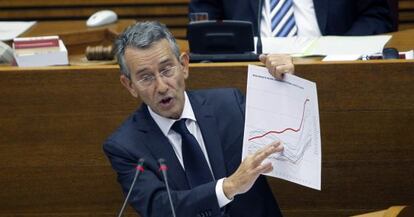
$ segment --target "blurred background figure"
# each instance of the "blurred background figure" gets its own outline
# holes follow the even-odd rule
[[[390,4],[387,0],[337,0],[333,1],[323,0],[261,0],[261,35],[265,37],[269,37],[273,36],[278,37],[297,36],[316,37],[323,35],[374,35],[389,32],[393,30],[393,22]],[[192,0],[189,6],[190,16],[194,13],[207,13],[209,20],[243,20],[252,22],[254,27],[255,34],[257,34],[258,26],[259,0]]]

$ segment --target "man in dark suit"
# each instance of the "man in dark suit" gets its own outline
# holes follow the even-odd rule
[[[140,98],[143,102],[140,108],[127,119],[104,143],[104,150],[118,176],[119,181],[125,193],[129,191],[135,172],[135,166],[139,159],[145,159],[146,170],[141,175],[132,191],[130,199],[131,204],[142,217],[162,217],[171,216],[167,191],[157,163],[158,158],[165,159],[169,167],[168,174],[174,208],[179,217],[217,216],[246,217],[258,216],[263,217],[277,217],[282,215],[265,178],[261,174],[272,170],[272,164],[262,162],[268,156],[284,148],[277,142],[273,143],[241,161],[242,142],[244,123],[244,99],[239,91],[232,89],[217,89],[193,91],[185,91],[185,80],[189,75],[189,56],[185,53],[181,54],[174,38],[164,25],[157,22],[137,23],[129,28],[116,40],[117,56],[121,71],[120,81],[134,98]],[[261,56],[261,61],[266,64],[270,72],[277,78],[282,79],[282,73],[294,71],[290,57],[277,55]],[[199,150],[196,154],[201,154],[194,160],[188,152],[188,147]],[[184,128],[188,133],[181,133]],[[188,146],[191,141],[194,146]]]
[[[370,35],[379,34],[392,31],[392,18],[389,5],[387,0],[297,0],[293,0],[294,10],[294,14],[297,19],[298,29],[298,36],[304,36],[333,35]],[[257,33],[257,22],[258,16],[259,0],[191,0],[189,7],[190,13],[207,12],[209,20],[240,20],[249,21],[253,23],[255,33]],[[266,25],[262,25],[262,35]],[[310,30],[305,28],[310,26],[315,26]],[[265,3],[270,0],[261,0]],[[316,34],[311,31],[316,31]]]

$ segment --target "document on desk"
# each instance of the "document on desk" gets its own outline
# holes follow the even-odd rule
[[[0,21],[0,40],[3,41],[11,40],[17,37],[21,34],[26,31],[36,23],[36,21]]]
[[[381,53],[386,43],[390,40],[392,36],[388,35],[376,35],[374,36],[328,36],[320,37],[317,42],[313,44],[305,51],[305,55],[309,54],[314,55],[357,55],[355,54],[364,55],[370,55],[376,53]]]
[[[305,51],[316,41],[318,40],[318,38],[302,37],[262,37],[263,53],[272,53],[289,54],[293,56],[304,56]],[[257,37],[255,37],[254,44],[257,45]]]
[[[243,159],[248,155],[254,153],[259,149],[275,141],[279,141],[284,146],[284,150],[280,153],[272,154],[266,161],[272,162],[274,170],[266,175],[279,178],[318,190],[321,190],[321,144],[317,92],[315,83],[290,74],[286,74],[283,81],[276,80],[268,72],[266,68],[257,66],[249,65],[248,70],[247,92],[246,99],[246,113],[242,155]]]
[[[354,55],[357,58],[362,55],[369,55],[382,52],[382,50],[387,42],[391,39],[391,35],[377,35],[373,36],[324,36],[315,38],[303,37],[262,37],[263,53],[281,53],[299,57],[310,56],[323,56],[336,55],[336,57],[343,56],[347,58]],[[257,39],[255,37],[255,45]]]

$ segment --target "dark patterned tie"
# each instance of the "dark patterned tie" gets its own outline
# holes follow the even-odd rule
[[[297,34],[297,28],[294,16],[293,9],[293,4],[292,0],[270,0],[270,9],[271,25],[272,35],[276,37],[282,37],[293,36]]]
[[[191,188],[195,187],[208,182],[213,181],[213,178],[206,160],[204,155],[201,149],[199,144],[194,136],[190,133],[185,124],[186,119],[182,119],[175,122],[172,127],[173,130],[181,135],[182,139],[182,151],[183,161],[187,178]]]

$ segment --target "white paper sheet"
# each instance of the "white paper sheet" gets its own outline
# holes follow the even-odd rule
[[[263,53],[281,53],[299,57],[304,56],[321,56],[336,55],[332,58],[337,58],[342,55],[348,59],[350,55],[354,56],[369,55],[377,53],[381,53],[385,45],[390,39],[393,36],[387,35],[377,35],[375,36],[325,36],[317,38],[295,37],[289,37],[285,38],[271,37],[262,38]],[[255,46],[256,44],[257,38],[255,38]]]
[[[404,52],[399,52],[400,54],[404,54],[405,55],[405,59],[410,59],[410,60],[414,59],[414,51],[412,50]]]
[[[269,144],[274,141],[281,141],[284,147],[283,152],[271,155],[266,161],[270,161],[275,169],[266,175],[283,179],[312,188],[321,190],[321,145],[318,106],[316,84],[293,75],[286,75],[283,81],[276,80],[268,73],[267,68],[249,65],[248,70],[248,76],[246,106],[246,115],[243,145],[243,159],[248,155]]]
[[[389,35],[378,35],[376,36],[328,36],[320,37],[316,43],[310,47],[305,51],[305,55],[350,55],[368,55],[376,53],[381,53],[386,43],[390,40],[391,36]]]
[[[322,61],[350,61],[357,60],[362,56],[358,54],[355,55],[349,54],[347,55],[329,55],[322,59]]]
[[[3,41],[11,40],[17,37],[21,34],[26,31],[37,22],[35,21],[27,21],[29,22],[21,21],[0,21],[0,40]]]
[[[262,39],[263,53],[274,53],[289,54],[298,56],[302,56],[309,46],[311,46],[318,38],[296,37],[263,37]],[[257,45],[257,36],[255,39],[255,45]]]

